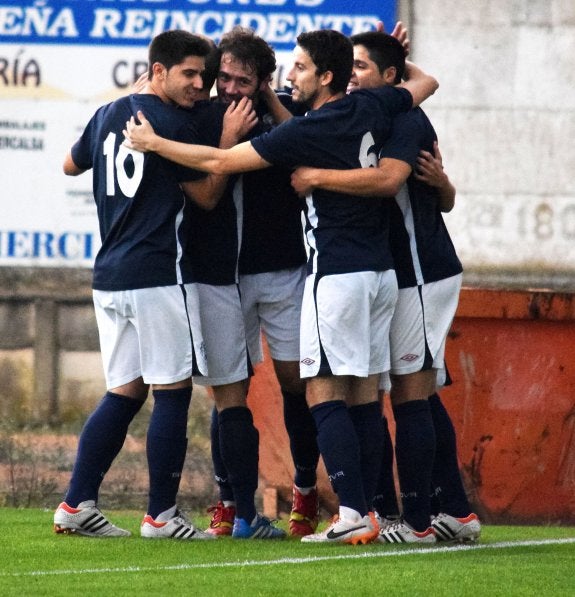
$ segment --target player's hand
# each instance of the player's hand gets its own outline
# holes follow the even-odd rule
[[[143,92],[148,82],[148,73],[146,72],[141,75],[140,76],[133,85],[132,88],[132,92],[136,94],[140,93],[144,93]]]
[[[316,169],[310,167],[300,166],[293,171],[291,175],[291,184],[298,196],[305,197],[312,192],[315,187],[314,182],[314,177]]]
[[[221,138],[220,147],[235,145],[239,140],[246,136],[255,125],[258,119],[251,100],[244,96],[239,102],[232,102],[228,107],[224,115],[222,136]]]
[[[414,175],[417,180],[424,182],[431,186],[437,187],[441,187],[446,183],[447,177],[443,169],[442,160],[442,156],[439,149],[437,141],[434,141],[434,153],[422,150],[419,154]]]
[[[140,124],[136,124],[136,120],[133,115],[126,123],[126,128],[123,132],[125,138],[124,145],[132,149],[144,152],[154,151],[154,141],[159,138],[155,133],[152,126],[141,111],[137,111],[137,117]]]
[[[271,93],[275,93],[272,86],[272,75],[269,75],[261,81],[259,87],[259,92],[265,95]]]
[[[406,58],[409,54],[410,48],[410,41],[408,37],[407,29],[401,21],[398,21],[390,35],[398,40],[402,44]]]
[[[402,45],[404,49],[405,55],[407,57],[410,51],[410,41],[408,37],[407,29],[401,21],[398,21],[390,35],[398,40]],[[381,32],[385,32],[385,27],[383,21],[378,21],[376,25],[376,31]]]

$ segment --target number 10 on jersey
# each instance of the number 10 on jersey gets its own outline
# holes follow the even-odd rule
[[[103,145],[103,154],[106,158],[106,194],[109,196],[116,196],[116,181],[120,190],[124,196],[131,198],[135,195],[143,176],[144,154],[138,151],[128,148],[122,144],[118,145],[117,154],[115,151],[117,134],[110,132],[107,137]]]

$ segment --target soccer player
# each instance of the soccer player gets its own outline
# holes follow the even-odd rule
[[[263,359],[261,340],[262,331],[265,335],[282,395],[284,420],[295,470],[292,510],[290,514],[289,529],[291,535],[300,536],[313,533],[317,527],[319,503],[316,487],[316,471],[319,458],[319,450],[316,439],[317,432],[305,396],[305,382],[299,376],[299,329],[305,273],[306,256],[301,223],[303,202],[291,188],[289,169],[274,167],[242,174],[243,210],[243,229],[241,250],[239,260],[239,281],[249,348],[254,364]],[[255,94],[262,97],[256,106],[260,124],[250,132],[252,137],[270,130],[274,124],[269,116],[271,112],[277,115],[278,105],[290,112],[303,111],[286,93],[275,94],[267,83]],[[254,55],[250,47],[258,38],[248,31],[237,29],[219,45],[223,51],[235,57],[236,74],[247,74],[241,64],[249,64],[249,56]],[[238,87],[234,98],[234,76],[228,72],[224,54],[218,86],[228,98],[238,100],[245,91]],[[274,51],[259,37],[260,53],[265,55]]]
[[[259,435],[247,404],[247,390],[253,362],[262,359],[258,354],[259,342],[250,346],[246,336],[243,306],[244,297],[240,282],[239,258],[245,241],[244,227],[247,197],[254,183],[241,177],[231,177],[225,192],[213,211],[206,212],[196,209],[192,239],[189,249],[198,275],[201,312],[210,376],[193,378],[196,383],[211,387],[216,405],[212,415],[211,434],[212,457],[219,494],[218,504],[210,508],[212,519],[206,532],[214,536],[231,535],[235,538],[282,538],[286,533],[272,525],[270,520],[256,513],[255,494],[258,484],[258,457]],[[246,29],[236,28],[223,36],[218,49],[220,56],[216,80],[218,101],[212,105],[225,106],[244,96],[251,99],[257,114],[256,130],[261,131],[270,126],[263,123],[268,111],[263,96],[276,65],[274,53],[265,41]],[[274,180],[280,180],[294,202],[298,201],[289,183],[289,173],[274,169]],[[218,122],[203,123],[204,133],[217,137]],[[260,180],[263,191],[269,186],[269,180]],[[297,340],[297,321],[291,323],[296,329]]]
[[[102,107],[96,112],[64,161],[64,174],[76,176],[92,168],[94,196],[97,206],[102,244],[94,262],[93,295],[100,340],[107,392],[83,428],[67,496],[54,513],[55,532],[110,537],[127,536],[131,533],[112,524],[98,509],[99,485],[124,443],[129,424],[145,402],[151,384],[154,403],[149,424],[146,445],[149,473],[149,492],[147,512],[140,527],[143,538],[211,539],[191,523],[175,504],[187,448],[187,420],[192,388],[192,375],[207,372],[198,309],[198,299],[190,260],[182,250],[190,227],[189,204],[181,189],[201,175],[155,155],[144,155],[123,146],[122,130],[127,120],[139,110],[145,110],[159,131],[170,138],[188,142],[196,138],[190,125],[190,111],[202,87],[201,75],[209,46],[203,39],[183,31],[167,31],[153,38],[149,48],[149,81],[143,94],[130,95]],[[211,197],[218,177],[202,177],[203,197]],[[237,122],[239,135],[246,115],[240,114]]]
[[[318,431],[318,443],[331,481],[340,501],[339,517],[325,532],[304,536],[302,541],[368,543],[377,537],[379,528],[373,514],[369,512],[361,475],[361,461],[380,452],[381,439],[377,432],[381,420],[377,392],[378,375],[389,367],[386,338],[397,293],[397,286],[383,229],[379,202],[370,197],[350,198],[337,193],[319,191],[306,198],[305,234],[309,253],[300,332],[300,375],[307,380],[307,397]],[[413,79],[405,83],[406,89],[388,87],[349,95],[345,94],[353,64],[353,52],[350,40],[337,31],[322,30],[300,34],[294,53],[294,64],[288,76],[293,88],[293,100],[306,104],[310,109],[306,116],[292,118],[268,133],[226,150],[185,145],[159,137],[143,114],[139,112],[140,126],[131,118],[126,133],[128,147],[153,151],[188,166],[215,173],[241,172],[265,168],[273,164],[292,167],[302,164],[323,168],[335,167],[346,169],[375,164],[377,150],[389,133],[392,117],[420,102],[436,90],[437,81],[412,67]],[[362,416],[352,422],[347,406],[362,406]]]
[[[261,331],[265,334],[284,401],[284,418],[295,468],[293,495],[294,501],[290,518],[290,534],[302,536],[314,532],[318,522],[318,497],[315,485],[319,450],[317,446],[315,425],[305,399],[305,383],[299,377],[299,326],[306,260],[301,223],[303,204],[291,187],[289,170],[274,167],[243,174],[229,185],[226,199],[222,200],[215,213],[203,218],[203,235],[206,240],[205,270],[214,272],[214,265],[229,263],[228,281],[238,282],[240,298],[247,342],[225,340],[227,321],[213,322],[213,326],[220,326],[223,336],[218,343],[219,353],[245,351],[247,345],[250,363],[254,364],[262,361]],[[273,49],[250,29],[236,27],[223,37],[219,45],[221,60],[216,85],[219,101],[228,104],[246,97],[251,98],[258,117],[258,123],[249,134],[254,137],[271,129],[275,124],[273,116],[278,110],[293,110],[289,94],[275,94],[269,85],[276,63]],[[226,467],[219,447],[222,441],[218,429],[230,414],[249,416],[247,410],[224,412],[220,404],[212,419],[212,454],[220,495],[219,503],[210,509],[212,518],[208,532],[219,535],[231,534],[234,518],[245,519],[238,511],[229,479],[251,478],[254,489],[257,485],[257,460],[252,474],[236,465]],[[213,254],[213,243],[223,248],[219,257]],[[245,396],[247,382],[234,386]],[[228,450],[236,461],[244,451]],[[232,387],[214,387],[216,396]],[[239,521],[234,532],[240,533]],[[246,443],[237,438],[239,445]]]
[[[273,526],[270,520],[256,513],[255,497],[258,481],[258,434],[246,402],[248,379],[252,371],[246,343],[246,338],[237,282],[238,230],[242,210],[236,199],[237,180],[223,176],[210,197],[198,200],[197,194],[202,192],[202,181],[186,183],[186,192],[194,202],[191,207],[191,224],[186,251],[191,260],[199,296],[200,314],[209,376],[194,376],[193,383],[210,387],[216,403],[212,414],[211,435],[212,458],[221,498],[217,505],[208,509],[213,515],[207,533],[214,536],[231,534],[235,523],[235,538],[280,538],[286,535],[284,531]],[[208,39],[211,49],[206,59],[206,68],[202,74],[203,87],[194,106],[194,122],[198,129],[198,139],[207,145],[225,147],[225,138],[220,134],[228,102],[210,102],[210,92],[220,72],[220,49]],[[246,134],[256,121],[246,125]],[[232,471],[228,474],[224,459]],[[218,408],[221,413],[221,435]]]
[[[396,454],[402,501],[403,519],[382,528],[379,541],[426,543],[441,539],[475,540],[479,536],[480,525],[467,500],[458,469],[453,425],[436,392],[437,372],[443,365],[445,342],[458,302],[462,268],[440,213],[453,209],[455,189],[443,171],[435,131],[422,110],[417,108],[395,118],[392,134],[380,151],[379,167],[369,172],[359,169],[342,177],[342,172],[299,169],[291,178],[300,194],[318,188],[363,195],[396,196],[391,204],[391,245],[399,287],[399,295],[391,325],[391,397],[396,425]],[[354,71],[350,83],[350,91],[397,84],[401,80],[405,59],[403,47],[392,37],[380,32],[369,32],[353,36],[354,52]],[[433,470],[441,488],[439,495],[442,511],[431,523],[430,491]],[[378,507],[393,511],[395,496],[388,493],[386,507],[382,495]],[[387,461],[387,492],[393,491],[391,464]]]

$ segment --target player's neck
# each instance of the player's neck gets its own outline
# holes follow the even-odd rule
[[[143,93],[155,95],[159,97],[164,103],[169,104],[173,103],[163,92],[160,85],[152,79],[146,86],[143,91]]]
[[[322,95],[318,96],[312,108],[313,109],[319,109],[324,105],[331,102],[336,101],[344,97],[345,93],[343,92],[338,92],[333,94],[329,93]]]

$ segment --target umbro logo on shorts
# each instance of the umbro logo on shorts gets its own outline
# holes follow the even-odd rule
[[[419,355],[409,353],[407,354],[402,356],[400,360],[406,361],[409,362],[413,361],[417,359]]]
[[[308,357],[306,358],[305,358],[300,361],[303,365],[310,366],[314,364],[315,362],[315,360]]]

